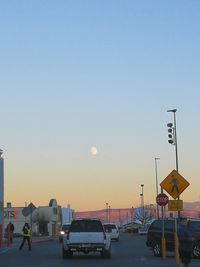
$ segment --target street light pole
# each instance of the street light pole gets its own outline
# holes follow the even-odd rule
[[[167,110],[167,112],[173,112],[174,122],[174,141],[173,143],[175,146],[176,162],[176,170],[178,173],[178,150],[177,141],[177,137],[176,122],[176,113],[177,109],[173,109],[171,110]]]
[[[178,173],[178,153],[177,142],[177,138],[176,121],[176,113],[177,109],[173,109],[171,110],[167,110],[167,112],[173,112],[174,116],[174,129],[173,127],[174,132],[173,136],[174,140],[172,142],[168,142],[175,145],[176,162],[176,170]],[[175,260],[178,265],[179,263],[179,245],[177,231],[177,220],[175,217],[175,231],[174,235],[175,243]],[[178,211],[178,219],[180,219],[180,211]],[[178,197],[178,201],[180,199],[179,195]]]
[[[144,184],[141,184],[141,187],[142,193],[140,194],[141,198],[141,206],[142,210],[143,224],[144,222],[144,216],[145,218],[144,209],[144,192],[143,187],[144,189]]]
[[[4,221],[4,161],[3,156],[2,158],[3,151],[4,150],[0,149],[0,250],[3,245],[3,237]]]
[[[177,138],[177,134],[176,119],[176,113],[177,109],[173,109],[171,110],[167,110],[167,112],[173,112],[174,122],[174,140],[172,144],[176,145],[175,146],[176,164],[176,169],[177,173],[179,171],[178,158],[178,153]],[[178,218],[180,218],[180,211],[178,211]],[[179,195],[178,197],[178,201],[180,199]]]
[[[156,196],[158,196],[158,182],[157,167],[157,160],[159,160],[161,159],[157,157],[153,158],[155,159],[155,167],[156,181]],[[157,203],[157,218],[159,218],[159,207]]]
[[[121,227],[121,213],[120,209],[118,210],[119,214],[119,224]]]
[[[131,214],[131,220],[133,224],[134,218],[134,209],[132,205]]]
[[[106,203],[106,222],[108,222],[108,203]]]

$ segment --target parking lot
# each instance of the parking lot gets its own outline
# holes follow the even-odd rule
[[[121,234],[119,242],[112,242],[112,255],[111,259],[102,259],[99,254],[90,254],[86,255],[80,254],[75,254],[72,259],[62,260],[61,249],[62,245],[59,243],[58,239],[48,240],[41,242],[36,242],[32,244],[32,250],[30,253],[26,245],[22,251],[18,251],[19,240],[15,240],[15,243],[8,249],[1,250],[0,255],[1,267],[14,267],[18,266],[23,267],[27,266],[34,267],[38,266],[43,267],[63,266],[74,267],[72,266],[80,267],[97,266],[101,267],[112,266],[120,267],[124,266],[129,267],[141,267],[145,266],[156,267],[173,267],[177,266],[173,257],[173,253],[168,253],[166,259],[158,258],[154,257],[151,250],[147,248],[145,244],[146,236],[142,235],[142,236],[130,234]],[[196,267],[200,265],[200,260],[193,260],[191,266],[192,267]]]

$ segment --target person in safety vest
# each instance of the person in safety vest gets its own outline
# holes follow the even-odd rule
[[[31,232],[30,227],[28,223],[25,223],[22,230],[23,234],[23,239],[21,244],[19,248],[20,251],[23,247],[25,242],[27,241],[29,249],[30,252],[31,248]]]

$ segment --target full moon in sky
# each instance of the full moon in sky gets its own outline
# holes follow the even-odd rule
[[[96,147],[94,146],[93,145],[90,149],[91,156],[92,155],[94,156],[97,155],[98,151]]]

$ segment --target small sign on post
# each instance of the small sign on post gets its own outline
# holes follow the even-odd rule
[[[168,203],[168,211],[182,211],[183,209],[183,200],[169,200]]]
[[[162,193],[160,194],[156,197],[156,203],[160,206],[166,206],[168,202],[168,196],[165,194]]]

